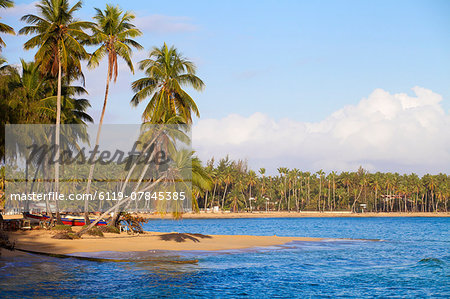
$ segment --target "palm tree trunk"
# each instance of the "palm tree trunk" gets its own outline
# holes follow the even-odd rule
[[[295,180],[294,186],[295,194],[296,207],[296,211],[299,212],[299,208],[298,193],[298,188],[297,190],[296,185],[297,181]]]
[[[320,213],[320,208],[321,192],[321,185],[322,187],[321,180],[321,176],[319,179],[319,190],[318,205],[318,210]]]
[[[306,206],[308,206],[310,202],[310,178],[308,175],[308,181],[307,184],[308,182],[307,190],[308,188],[307,201]]]
[[[122,205],[126,203],[131,200],[131,196],[130,196],[125,199],[119,202],[106,211],[96,219],[88,226],[84,228],[77,233],[78,236],[80,236],[93,227],[100,221],[106,217],[112,212],[117,209]],[[162,177],[156,181],[151,184],[148,188],[149,189],[153,188],[152,187],[157,185],[164,178]]]
[[[252,212],[251,199],[252,198],[251,191],[252,187],[250,183],[249,198],[249,202],[250,212]]]
[[[328,204],[328,210],[331,210],[330,206],[331,208],[331,182],[328,178],[328,196],[327,200]]]
[[[216,190],[217,182],[215,182],[213,193],[211,203],[211,208],[213,207],[215,198],[215,194]]]
[[[56,161],[55,166],[55,184],[54,189],[56,197],[58,197],[59,187],[59,163],[60,147],[59,149],[60,143],[60,132],[61,110],[61,83],[62,71],[60,57],[60,53],[58,53],[58,71],[57,94],[57,110],[56,121],[55,144],[56,148],[55,161]],[[61,216],[59,211],[59,207],[58,200],[55,200],[56,212],[56,216],[57,224],[62,224]]]
[[[378,209],[377,208],[377,188],[375,188],[375,196],[374,205],[375,211],[376,213]]]
[[[284,193],[285,197],[285,201],[288,207],[289,207],[288,205],[287,192],[288,192],[287,189],[288,191],[287,180],[286,182],[287,179],[285,175],[285,195]],[[287,176],[287,171],[286,174]]]
[[[207,207],[208,195],[208,189],[206,192],[204,206],[204,210],[206,214]]]
[[[103,106],[96,137],[96,142],[94,148],[98,146],[105,112],[106,108],[109,91],[109,88],[111,76],[110,77],[111,69],[111,63],[108,63],[108,69],[106,85],[104,101]],[[86,190],[86,194],[89,194],[94,170],[96,164],[92,164],[90,167],[89,175]],[[89,210],[88,203],[89,203],[86,199],[84,207],[84,212],[85,224],[86,224],[90,223],[89,216]]]
[[[288,193],[287,208],[288,212],[290,212],[290,208],[291,196],[291,190],[293,189],[289,188],[288,189]]]
[[[130,170],[129,170],[124,182],[122,186],[121,185],[121,190],[122,194],[125,192],[128,182],[129,184],[130,178],[135,169],[137,165],[138,164],[134,163]],[[108,226],[116,226],[117,223],[120,216],[119,210],[120,206],[121,205],[116,205],[116,209],[114,210],[114,214],[109,223],[108,222]],[[147,146],[143,151],[141,154],[148,151],[153,143],[154,142],[159,138],[159,134],[153,138],[153,139]],[[152,151],[149,161],[151,161],[151,159],[153,159],[155,151]],[[136,191],[139,185],[140,185],[141,181],[138,181],[137,184]],[[146,164],[144,171],[146,171],[148,167],[149,164]],[[142,175],[142,176],[146,173],[143,173]]]
[[[408,212],[407,207],[407,196],[405,192],[404,200],[405,202],[404,203],[405,213]]]
[[[224,202],[224,199],[226,195],[227,187],[228,189],[228,185],[226,182],[226,188],[225,188],[222,200],[222,206],[221,209],[223,213]]]
[[[336,199],[335,195],[336,191],[335,179],[333,175],[333,206],[332,210],[335,210],[336,208]]]

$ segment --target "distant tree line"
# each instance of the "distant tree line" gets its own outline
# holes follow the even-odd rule
[[[267,176],[265,168],[260,168],[257,174],[254,170],[248,169],[246,162],[241,160],[234,161],[226,157],[215,163],[214,159],[208,160],[205,170],[213,182],[213,187],[197,197],[199,207],[204,209],[218,206],[222,209],[234,211],[290,211],[350,211],[357,212],[363,209],[370,212],[439,212],[448,211],[448,203],[450,195],[450,176],[441,173],[436,175],[427,174],[421,177],[416,174],[383,173],[379,172],[371,173],[361,167],[355,172],[334,172],[327,173],[321,170],[314,173],[297,169],[289,169],[285,167],[278,168],[278,174],[274,176]]]

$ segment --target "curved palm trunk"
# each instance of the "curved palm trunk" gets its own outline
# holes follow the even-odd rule
[[[111,68],[111,63],[108,63],[108,69],[106,86],[105,93],[104,101],[101,115],[97,132],[96,141],[94,148],[98,146],[105,112],[106,108],[109,91],[110,80],[111,78],[110,74]],[[86,193],[89,194],[90,192],[91,185],[95,164],[92,164],[90,167],[89,175],[86,189]],[[89,203],[86,199],[84,207],[84,212],[85,224],[90,223],[89,216],[89,207],[88,205]]]
[[[115,205],[109,209],[83,229],[76,235],[80,236],[93,227],[101,220],[108,216],[112,212],[114,211],[114,215],[108,225],[115,225],[118,221],[120,214],[118,211],[121,205],[125,204],[130,202],[132,197],[130,196],[125,199],[120,201]],[[147,164],[142,171],[140,176],[134,188],[133,192],[137,192],[141,184],[145,174],[148,170],[150,164]],[[123,185],[121,192],[124,192],[129,181],[131,174],[134,170],[136,164],[131,168]],[[150,190],[155,186],[161,182],[165,178],[166,177],[162,176],[145,189],[141,191],[146,191]],[[144,151],[147,151],[150,146],[151,142]],[[151,160],[153,157],[153,152],[150,158]]]
[[[365,185],[363,185],[360,190],[358,196],[356,196],[357,192],[357,189],[355,189],[355,198],[351,208],[353,213],[354,211],[355,213],[355,208],[356,202],[358,202],[363,190],[364,186]]]
[[[57,110],[56,121],[55,144],[56,148],[55,161],[56,159],[55,168],[55,184],[54,189],[56,196],[59,191],[59,162],[60,148],[59,150],[60,142],[60,132],[61,110],[61,81],[62,73],[60,57],[57,58],[59,59],[58,63],[58,75],[57,98]],[[55,200],[56,212],[56,218],[57,224],[63,224],[59,210],[58,200]],[[61,55],[58,53],[59,56]]]
[[[222,212],[223,214],[224,201],[226,194],[228,186],[228,183],[226,183],[226,188],[225,188],[222,200],[222,207],[221,205]]]
[[[328,210],[331,210],[331,182],[328,178],[328,195],[327,199],[328,205]]]
[[[375,212],[378,212],[377,203],[378,190],[377,189],[379,188],[375,188],[375,195],[374,204]]]
[[[109,220],[108,226],[117,226],[119,219],[121,213],[119,211],[120,205],[116,205],[116,208],[112,211],[114,211],[114,214],[110,221]],[[135,163],[128,172],[126,179],[121,188],[121,192],[124,193],[131,176],[137,164]],[[147,170],[149,166],[147,163],[144,169],[141,173],[141,175],[133,192],[137,191]],[[153,143],[160,136],[158,135],[151,141],[143,151],[143,152],[147,152]],[[151,155],[149,159],[150,160],[152,160],[154,156],[155,151],[152,151]]]
[[[319,191],[318,206],[318,211],[320,212],[321,196],[321,186],[322,188],[321,180],[321,176],[319,179]]]
[[[249,199],[249,202],[250,212],[252,212],[251,197],[252,199],[252,187],[250,183]]]
[[[333,175],[333,206],[332,210],[335,210],[336,208],[336,190],[335,179]]]
[[[212,196],[211,205],[210,203],[210,208],[213,208],[215,198],[215,194],[216,190],[217,182],[215,182],[214,188]]]

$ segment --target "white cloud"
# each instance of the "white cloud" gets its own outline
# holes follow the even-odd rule
[[[191,32],[197,30],[198,28],[197,26],[191,23],[191,19],[187,17],[172,16],[160,15],[150,15],[146,16],[142,16],[136,17],[134,23],[136,26],[138,28],[145,33],[145,32],[162,34],[173,33],[180,33]]]
[[[322,121],[310,123],[286,119],[276,121],[267,115],[258,112],[248,117],[233,114],[221,119],[202,119],[193,127],[193,144],[203,161],[213,156],[219,158],[229,154],[233,158],[247,159],[253,168],[266,167],[274,174],[277,167],[284,166],[314,171],[319,169],[343,171],[356,169],[360,164],[371,171],[389,171],[425,173],[450,172],[450,115],[441,108],[442,96],[424,88],[413,87],[414,97],[403,93],[393,94],[381,89],[374,90],[368,97],[363,99],[356,105],[347,106],[333,113]]]
[[[34,1],[30,3],[27,3],[15,4],[14,7],[10,8],[7,9],[6,13],[2,13],[4,14],[6,18],[11,17],[16,17],[18,16],[22,17],[23,15],[30,14],[34,14],[37,12],[36,5],[40,2],[38,1]]]

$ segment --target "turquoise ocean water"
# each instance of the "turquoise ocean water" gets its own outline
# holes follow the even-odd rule
[[[187,298],[198,297],[362,297],[450,297],[450,218],[277,218],[273,219],[188,219],[180,221],[164,220],[152,220],[146,225],[145,230],[210,234],[236,234],[321,237],[328,239],[322,242],[294,242],[281,246],[217,252],[192,251],[188,252],[153,251],[134,253],[123,253],[107,252],[83,255],[88,256],[129,259],[133,262],[120,263],[46,257],[29,254],[16,258],[0,257],[0,297],[5,298],[30,297],[166,297]],[[174,264],[166,261],[176,259],[199,259],[197,264]],[[362,240],[339,240],[339,238],[366,239]],[[368,241],[375,239],[383,241]]]

